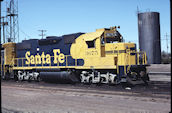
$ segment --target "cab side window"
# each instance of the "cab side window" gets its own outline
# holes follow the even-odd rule
[[[95,48],[95,40],[91,41],[86,41],[86,43],[89,49],[90,48]]]

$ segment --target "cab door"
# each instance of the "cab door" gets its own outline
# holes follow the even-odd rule
[[[105,40],[103,34],[101,38],[100,37],[101,43],[101,57],[105,57]]]

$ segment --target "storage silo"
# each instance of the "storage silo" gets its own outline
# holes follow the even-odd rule
[[[160,24],[159,13],[157,12],[146,12],[144,13],[138,13],[138,28],[139,34],[138,32],[139,36],[139,47],[141,51],[145,51],[147,55],[147,58],[148,64],[160,64],[161,62],[161,54],[160,37]]]

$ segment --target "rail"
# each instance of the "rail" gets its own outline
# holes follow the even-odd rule
[[[41,63],[36,63],[36,60],[35,62],[34,60],[35,63],[29,64],[31,63],[27,64],[26,63],[27,59],[25,58],[13,58],[12,61],[11,66],[14,67],[35,67],[39,66],[40,67],[51,66],[55,66],[56,68],[65,67],[66,69],[67,65],[69,67],[79,66],[78,64],[78,60],[80,59],[72,59],[71,55],[65,55],[64,58],[64,63],[60,63],[59,60],[56,64],[52,62],[54,61],[53,60],[54,56],[50,56],[50,62],[48,63],[43,62],[41,57]],[[131,57],[135,56],[134,61],[135,59],[135,63],[134,65],[142,65],[147,64],[147,62],[146,53],[141,51],[131,51],[129,50],[124,53],[120,53],[119,50],[116,52],[114,52],[114,56],[115,54],[117,58],[122,60],[122,55],[120,54],[123,54],[125,59],[124,60],[124,68],[126,69],[123,69],[129,71],[128,70],[130,69],[131,65],[133,65],[133,60],[132,62],[133,58],[131,61]],[[119,73],[119,60],[118,60],[116,65],[117,73]],[[2,67],[1,65],[1,69],[2,71]],[[126,71],[124,72],[127,73]],[[127,66],[127,69],[126,68]]]
[[[131,65],[131,57],[132,55],[130,54],[135,54],[135,58],[136,56],[135,60],[136,58],[136,65],[142,65],[147,64],[147,61],[146,52],[140,51],[136,52],[138,51],[134,52],[130,52],[130,50],[127,54],[129,55],[129,65]]]

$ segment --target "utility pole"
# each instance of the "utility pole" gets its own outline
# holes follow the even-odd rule
[[[0,68],[1,66],[1,47],[2,49],[1,40],[1,23],[2,25],[1,20],[1,2],[4,0],[0,0]],[[0,79],[1,77],[1,72],[0,74]]]
[[[167,59],[169,57],[168,52],[168,51],[169,45],[168,47],[168,42],[169,38],[168,40],[169,34],[168,36],[166,32],[165,38],[167,47]]]
[[[0,0],[0,69],[1,69],[1,62],[2,64],[1,59],[1,47],[2,49],[1,44],[1,2],[4,0]],[[1,78],[1,72],[2,74],[1,70],[0,71],[0,80]],[[0,94],[0,101],[1,99],[1,92]],[[1,106],[0,106],[1,108],[3,107]],[[1,111],[2,113],[2,108]]]
[[[3,31],[3,43],[5,43],[5,26],[9,25],[8,24],[8,22],[5,22],[4,19],[6,17],[1,17],[3,22],[2,21]]]
[[[169,34],[168,36],[166,32],[165,38],[167,47],[167,53],[168,55],[168,51],[169,45],[168,47],[168,42],[169,38],[168,40]]]
[[[42,33],[38,35],[42,37],[43,40],[43,38],[46,34],[43,33],[47,31],[45,30],[37,30],[41,32]]]
[[[18,16],[18,0],[10,0],[9,3],[7,3],[6,19],[7,23],[8,21],[8,26],[6,28],[6,35],[7,35],[6,37],[8,42],[16,42],[16,40],[17,38],[19,42],[19,31]]]

